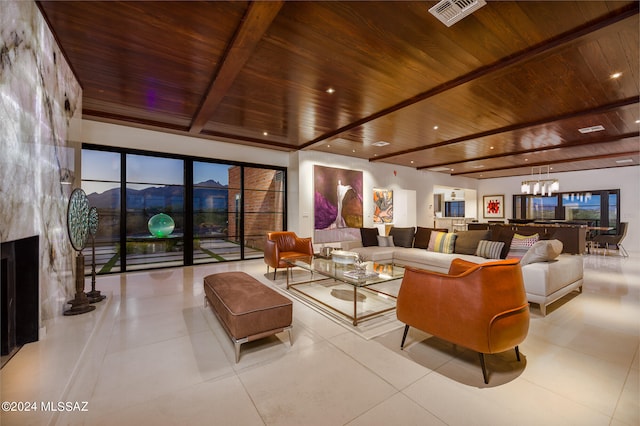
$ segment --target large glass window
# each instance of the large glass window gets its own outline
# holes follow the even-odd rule
[[[619,194],[616,192],[608,194],[608,217],[604,224],[609,227],[614,228],[611,233],[616,234],[618,230],[619,216],[619,204],[618,206],[619,198]]]
[[[584,193],[566,193],[562,195],[562,203],[564,210],[565,220],[574,221],[584,221],[593,224],[593,226],[600,226],[601,212],[601,198],[599,193],[593,194],[589,192]]]
[[[550,196],[530,195],[513,195],[514,219],[521,221],[551,220],[558,221],[579,222],[595,227],[611,227],[614,233],[620,221],[619,214],[619,190],[606,190],[604,191],[593,191],[565,192]]]
[[[265,232],[283,230],[285,221],[286,173],[284,169],[217,162],[210,160],[122,150],[111,150],[103,147],[85,146],[82,151],[82,184],[89,197],[90,205],[98,207],[100,219],[96,241],[98,266],[97,273],[103,273],[263,257],[263,243]],[[85,252],[86,272],[90,272],[91,258],[90,245]]]
[[[184,160],[143,155],[127,154],[126,159],[126,261],[128,270],[161,266],[178,266],[184,264]]]
[[[245,242],[245,258],[263,257],[264,234],[265,230],[281,231],[284,221],[284,172],[279,170],[247,167],[244,170],[244,215],[243,238]]]
[[[121,268],[120,253],[120,219],[121,197],[121,160],[120,153],[83,149],[81,159],[82,163],[82,188],[88,196],[90,206],[96,207],[99,218],[99,225],[95,236],[90,236],[86,247],[83,252],[85,261],[85,270],[87,274],[91,272],[93,245],[95,241],[95,260],[97,273],[119,272]]]
[[[446,201],[445,204],[445,217],[465,217],[465,201]]]
[[[202,162],[193,162],[193,263],[203,263],[208,262],[240,259],[240,247],[232,229],[230,237],[229,204],[229,171],[232,166],[225,164]]]

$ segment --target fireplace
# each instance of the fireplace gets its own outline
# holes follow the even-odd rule
[[[30,237],[0,244],[1,248],[1,264],[0,268],[1,282],[0,306],[1,350],[1,357],[2,367],[17,352],[22,345],[38,340],[39,314],[39,236]]]

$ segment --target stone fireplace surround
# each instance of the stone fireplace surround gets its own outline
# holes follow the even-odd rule
[[[69,196],[79,177],[79,137],[81,129],[82,90],[34,1],[3,1],[0,16],[0,46],[3,54],[0,63],[0,119],[0,142],[2,154],[0,160],[0,244],[4,253],[12,243],[16,252],[24,252],[21,241],[35,238],[36,242],[28,251],[37,257],[36,265],[23,268],[35,273],[37,287],[29,292],[29,297],[35,297],[35,308],[37,312],[37,337],[42,338],[48,322],[62,315],[75,291],[74,254],[66,232],[66,213]],[[22,289],[20,282],[15,288],[20,293]],[[21,276],[23,267],[16,273]]]

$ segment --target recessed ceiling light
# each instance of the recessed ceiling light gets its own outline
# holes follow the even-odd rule
[[[414,161],[412,160],[409,162],[412,164],[414,164]]]
[[[524,160],[525,162],[529,161],[528,158],[525,158]]]
[[[610,75],[612,76],[609,76],[613,79],[616,79],[620,77],[621,77],[622,73],[621,72],[617,72]]]
[[[449,169],[448,167],[444,167],[440,166],[442,167],[437,167],[428,169],[429,171],[438,172],[449,171]]]
[[[327,147],[330,148],[332,146],[328,144]]]
[[[493,150],[494,148],[494,146],[490,146],[490,150]]]
[[[483,165],[474,165],[476,166],[472,166],[472,168],[477,169],[486,167]]]
[[[264,136],[268,136],[268,132],[264,131],[263,134]]]
[[[629,163],[633,162],[633,160],[631,159],[623,159],[619,160],[614,161],[618,164]]]
[[[357,151],[354,149],[351,151],[354,153]]]
[[[640,119],[638,120],[635,121],[636,124],[640,124]]]
[[[454,171],[453,167],[452,169],[451,167],[450,171]]]
[[[331,94],[335,93],[335,89],[334,89],[330,87],[331,88],[326,89],[326,93]]]
[[[436,124],[433,128],[435,130],[437,130],[439,128]]]
[[[372,145],[377,147],[381,147],[386,146],[391,144],[389,142],[383,141],[382,140],[374,143]]]
[[[594,126],[593,126],[581,128],[578,129],[580,133],[586,134],[589,133],[601,131],[605,130],[605,128],[601,125],[596,125]]]

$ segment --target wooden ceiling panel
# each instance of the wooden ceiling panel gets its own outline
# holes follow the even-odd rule
[[[492,168],[491,177],[528,173],[521,163],[526,155],[568,167],[598,167],[598,158],[586,158],[585,149],[601,157],[603,166],[611,163],[611,152],[624,153],[639,131],[640,35],[637,1],[493,1],[449,28],[427,11],[435,2],[416,1],[192,2],[152,1],[94,2],[38,1],[39,6],[83,87],[83,111],[84,117],[201,137],[282,150],[310,149],[419,168],[440,167],[478,178],[479,170]],[[606,131],[582,136],[577,128],[602,124]],[[390,146],[374,146],[377,141],[388,141]]]
[[[123,118],[135,121],[151,114],[155,116],[156,121],[174,121],[174,115],[190,121],[199,104],[203,93],[209,84],[216,66],[244,11],[247,3],[215,2],[190,2],[188,8],[181,2],[92,2],[39,2],[82,86],[85,108],[115,115],[125,110]]]

